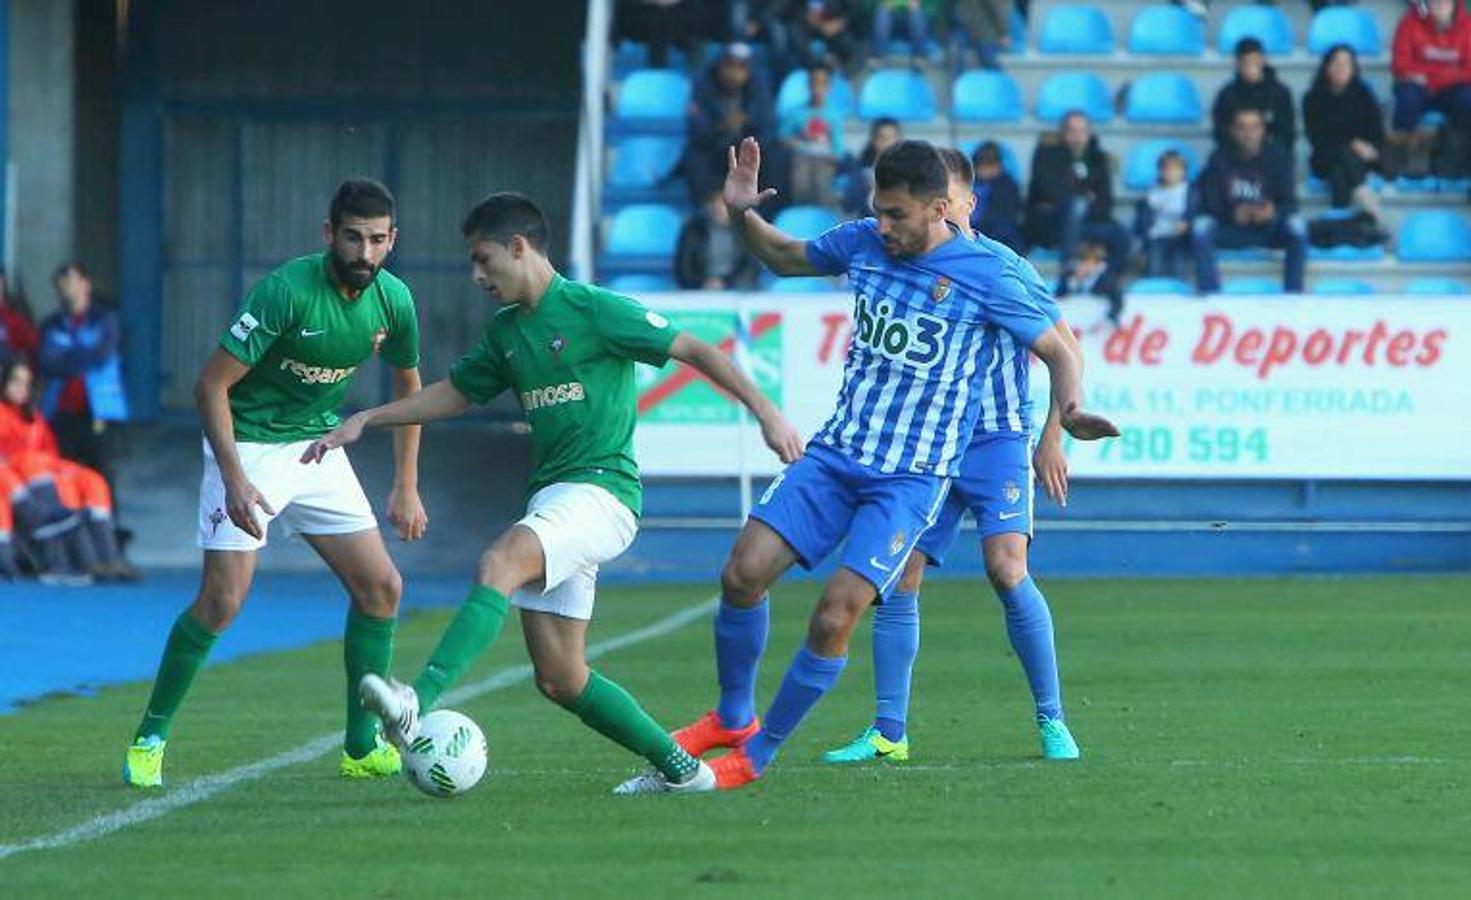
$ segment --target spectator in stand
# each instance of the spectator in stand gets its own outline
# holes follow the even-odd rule
[[[1243,37],[1235,46],[1235,77],[1219,91],[1212,108],[1213,134],[1217,150],[1229,146],[1235,113],[1241,109],[1254,109],[1260,111],[1270,137],[1289,154],[1293,152],[1295,140],[1294,103],[1289,89],[1277,79],[1275,69],[1267,64],[1262,43],[1256,37]]]
[[[49,478],[63,507],[77,522],[73,551],[84,570],[95,578],[103,580],[136,580],[139,574],[124,558],[118,545],[113,520],[114,510],[112,492],[100,472],[60,457],[55,434],[34,407],[32,390],[33,376],[28,363],[18,362],[7,367],[3,374],[3,393],[0,397],[0,456],[26,483],[33,484]]]
[[[765,147],[774,144],[775,125],[772,93],[762,77],[751,65],[752,49],[745,43],[733,43],[726,46],[721,56],[707,68],[695,87],[688,114],[688,147],[686,162],[692,201],[702,204],[711,192],[723,187],[728,164],[728,149],[747,137],[754,137]],[[771,171],[782,171],[773,159]]]
[[[1237,109],[1231,128],[1232,142],[1225,148],[1216,150],[1196,181],[1192,237],[1198,287],[1203,294],[1220,291],[1217,248],[1267,247],[1285,249],[1284,288],[1288,293],[1302,293],[1308,229],[1298,213],[1292,159],[1282,147],[1267,139],[1265,122],[1260,112],[1252,108]]]
[[[792,27],[792,41],[798,51],[811,63],[830,55],[838,61],[840,67],[852,75],[860,59],[862,46],[853,26],[862,10],[859,0],[789,0],[788,20]],[[815,58],[811,55],[810,46],[813,42],[821,42],[822,50]]]
[[[804,106],[790,110],[782,116],[778,133],[791,152],[791,173],[792,199],[797,203],[813,203],[836,209],[839,205],[833,184],[843,152],[842,138],[843,117],[832,105],[830,94],[833,75],[832,68],[823,62],[808,68],[810,100]]]
[[[1143,240],[1147,256],[1147,274],[1152,277],[1178,277],[1184,260],[1190,255],[1189,222],[1189,187],[1184,157],[1177,151],[1172,149],[1164,151],[1157,160],[1157,182],[1139,202],[1137,209],[1136,232]]]
[[[975,174],[974,187],[975,205],[971,217],[971,228],[1005,245],[1019,253],[1026,252],[1021,232],[1021,198],[1019,184],[1004,170],[999,146],[993,141],[987,141],[977,147],[972,158]]]
[[[1100,296],[1108,300],[1107,318],[1116,326],[1120,323],[1123,301],[1121,273],[1108,262],[1107,248],[1100,242],[1085,240],[1079,242],[1073,258],[1069,260],[1054,292],[1058,298],[1087,295]]]
[[[29,306],[24,294],[10,284],[7,279],[4,270],[0,268],[0,364],[6,364],[16,359],[34,360],[39,341],[39,334],[33,322]]]
[[[759,269],[758,262],[735,233],[720,189],[711,193],[702,207],[685,222],[678,239],[674,269],[676,282],[683,289],[725,290],[750,288],[755,284]]]
[[[1082,111],[1071,111],[1063,116],[1059,134],[1042,138],[1034,152],[1027,198],[1026,237],[1030,245],[1057,248],[1060,259],[1065,262],[1073,258],[1078,242],[1084,239],[1100,243],[1108,249],[1108,264],[1120,275],[1126,266],[1130,242],[1129,231],[1112,218],[1113,196],[1111,163],[1092,131],[1089,118]]]
[[[849,176],[848,185],[844,195],[843,208],[845,214],[859,218],[873,215],[871,200],[874,187],[873,174],[875,162],[880,153],[904,139],[902,128],[896,119],[881,117],[871,122],[869,138]]]
[[[101,472],[110,485],[114,482],[112,464],[117,424],[127,420],[128,414],[122,379],[120,321],[116,312],[94,299],[92,283],[83,265],[73,260],[58,266],[51,279],[59,297],[60,309],[45,319],[41,326],[38,359],[39,369],[46,382],[40,406],[43,415],[53,424],[62,456]]]
[[[910,43],[912,64],[917,66],[927,58],[932,17],[937,11],[937,0],[875,0],[872,34],[871,52],[874,59],[885,60],[890,54],[890,46],[894,31],[894,22],[897,17],[903,24],[904,32]]]
[[[1391,65],[1394,82],[1393,132],[1387,153],[1395,159],[1389,167],[1395,172],[1408,169],[1411,174],[1423,174],[1430,152],[1430,135],[1418,135],[1415,129],[1426,112],[1433,110],[1446,114],[1450,126],[1463,138],[1462,146],[1471,141],[1471,16],[1454,0],[1430,0],[1410,6],[1400,20],[1394,36]]]
[[[773,82],[779,84],[806,54],[793,45],[794,28],[788,10],[791,0],[732,0],[729,12],[730,19],[729,40],[766,46]]]
[[[1385,132],[1382,114],[1377,100],[1360,78],[1356,54],[1349,46],[1341,44],[1331,48],[1324,56],[1312,85],[1303,99],[1304,126],[1311,148],[1309,164],[1313,175],[1329,184],[1332,207],[1345,208],[1354,203],[1378,219],[1378,197],[1365,182],[1370,170],[1377,168],[1384,145]]]
[[[950,0],[948,19],[949,37],[956,68],[962,70],[975,66],[987,69],[999,69],[998,53],[1011,47],[1010,26],[1011,3],[1000,0]]]
[[[698,22],[698,14],[695,0],[620,0],[616,9],[616,32],[620,37],[648,44],[650,49],[650,65],[654,68],[665,68],[668,64],[668,52],[671,45],[678,47],[688,56],[693,53]]]

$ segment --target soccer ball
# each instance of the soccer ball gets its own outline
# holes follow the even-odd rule
[[[473,788],[483,776],[488,762],[488,748],[485,736],[475,722],[463,714],[452,710],[441,709],[430,712],[420,720],[418,732],[404,756],[404,768],[411,782],[418,788],[429,795],[442,798],[454,797]]]

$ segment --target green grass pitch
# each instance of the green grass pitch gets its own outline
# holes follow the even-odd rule
[[[1041,764],[1024,679],[1007,646],[998,605],[986,587],[972,582],[932,583],[922,598],[924,630],[911,719],[912,763],[838,771],[816,762],[822,749],[853,736],[872,712],[867,627],[858,633],[845,679],[805,722],[763,781],[743,792],[717,796],[614,799],[608,790],[637,768],[634,760],[519,683],[460,705],[488,733],[492,769],[478,789],[455,801],[430,800],[400,780],[368,784],[338,780],[335,750],[94,840],[0,858],[0,896],[532,897],[1341,896],[1471,896],[1471,727],[1466,713],[1471,674],[1471,578],[1053,582],[1045,584],[1057,622],[1068,717],[1085,753],[1080,764]],[[141,802],[118,783],[121,754],[148,688],[138,683],[84,698],[50,700],[0,719],[0,845],[51,835]],[[329,643],[208,669],[174,727],[164,797],[208,776],[298,747],[341,726],[340,645]],[[597,663],[671,727],[701,713],[714,699],[709,629],[703,620],[610,654]],[[628,633],[709,597],[709,586],[606,589],[591,640]],[[780,588],[760,697],[766,702],[797,644],[816,588],[800,582]],[[398,671],[409,674],[426,656],[449,613],[413,616],[400,631]],[[513,625],[470,677],[472,681],[526,661]]]

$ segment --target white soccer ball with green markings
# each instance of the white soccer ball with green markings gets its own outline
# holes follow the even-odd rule
[[[431,796],[446,798],[457,796],[471,789],[480,781],[487,767],[488,745],[482,730],[467,715],[451,710],[439,709],[430,712],[421,718],[417,735],[410,745],[403,759],[405,772],[414,785]]]

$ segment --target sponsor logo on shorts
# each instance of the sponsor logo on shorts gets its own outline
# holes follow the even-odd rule
[[[1006,521],[1023,515],[1022,511],[1015,511],[1011,512],[1004,512],[998,513],[998,519],[1001,521]]]
[[[879,560],[876,556],[872,556],[869,561],[870,565],[879,570],[885,572],[891,572],[893,567],[886,565]]]
[[[231,335],[241,341],[245,341],[253,330],[259,326],[259,321],[249,313],[247,312],[242,314],[238,320],[234,323],[230,329]]]
[[[212,526],[211,535],[213,536],[217,535],[219,526],[225,521],[226,515],[222,509],[217,506],[209,516],[208,519]]]
[[[319,329],[311,330],[304,328],[300,330],[300,336],[303,338],[309,338],[325,334],[325,329]]]
[[[356,367],[340,368],[313,366],[284,357],[278,367],[282,370],[288,371],[293,375],[303,384],[336,384],[350,377],[355,371]]]
[[[1021,489],[1014,480],[1009,479],[1004,482],[1002,491],[1003,497],[1007,503],[1013,505],[1017,503],[1021,496]]]
[[[528,413],[536,409],[573,402],[583,402],[586,398],[584,386],[579,382],[571,382],[563,384],[540,388],[534,388],[521,394],[523,409]]]
[[[889,551],[890,555],[897,555],[902,551],[906,543],[907,533],[901,530],[895,534],[891,540],[889,547]]]

